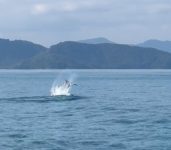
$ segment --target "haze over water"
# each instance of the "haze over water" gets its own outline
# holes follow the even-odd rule
[[[21,149],[32,150],[42,149],[43,150],[52,150],[56,149],[65,150],[89,150],[108,150],[112,149],[137,150],[171,150],[171,102],[171,70],[71,70],[67,71],[67,76],[74,74],[78,77],[73,81],[79,86],[73,86],[70,92],[72,96],[66,96],[52,97],[50,91],[54,81],[62,74],[66,74],[66,71],[58,70],[23,70],[19,71],[15,70],[0,70],[0,150],[17,150]]]

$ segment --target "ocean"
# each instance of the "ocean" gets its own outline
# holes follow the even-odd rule
[[[171,150],[171,70],[0,70],[0,150]],[[73,86],[67,91],[68,95],[60,95],[52,96],[52,88],[60,86],[66,80],[72,81]]]

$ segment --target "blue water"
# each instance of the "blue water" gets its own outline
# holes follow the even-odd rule
[[[39,70],[20,71],[10,70],[0,70],[0,150],[121,150],[171,150],[171,70],[83,70],[74,70],[70,71],[54,70],[49,70],[45,71]],[[60,76],[64,77],[74,75],[75,81],[78,85],[73,87],[71,91],[72,95],[67,97],[66,96],[50,97],[50,90],[54,80]]]

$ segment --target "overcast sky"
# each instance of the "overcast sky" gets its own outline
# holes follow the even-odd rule
[[[27,40],[42,44],[48,46],[56,43],[61,41],[70,40],[77,40],[96,37],[105,37],[115,42],[122,43],[128,43],[132,44],[141,42],[145,40],[150,39],[171,40],[171,0],[0,0],[0,38],[19,39]]]

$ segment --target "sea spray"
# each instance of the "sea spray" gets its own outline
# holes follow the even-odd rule
[[[71,87],[66,87],[63,83],[62,85],[58,85],[52,86],[51,91],[51,96],[58,96],[63,95],[67,96],[71,95],[70,92]]]
[[[75,81],[76,77],[76,74],[66,71],[64,72],[62,72],[55,80],[52,85],[51,90],[50,89],[51,96],[60,96],[64,95],[65,96],[69,96],[71,95],[70,90],[71,92],[72,86],[74,84],[71,84]],[[69,83],[69,87],[66,83],[67,80]]]

